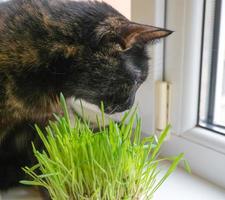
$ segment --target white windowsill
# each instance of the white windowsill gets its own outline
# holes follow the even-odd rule
[[[169,178],[156,193],[154,197],[154,200],[224,200],[225,198],[225,189],[219,187],[199,177],[194,175],[190,175],[180,168],[178,168],[175,173],[172,174]]]
[[[225,200],[225,190],[194,175],[190,175],[180,168],[178,168],[169,178],[156,193],[153,200],[190,200],[190,199],[195,200]],[[10,192],[0,194],[0,200],[42,200],[41,196],[40,196],[36,190],[32,190],[30,189],[28,190],[20,188],[22,189],[15,189],[8,191]],[[168,164],[166,163],[162,167],[163,171]]]
[[[182,134],[181,133],[181,137],[186,138],[186,139],[208,148],[214,150],[219,153],[224,154],[225,154],[225,136],[219,134],[209,130],[200,127],[196,127],[194,128],[189,130]]]

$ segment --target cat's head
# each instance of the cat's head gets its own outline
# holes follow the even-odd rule
[[[90,37],[86,39],[86,46],[84,47],[82,56],[85,64],[80,67],[79,75],[80,77],[76,87],[75,95],[95,105],[100,106],[102,100],[103,101],[106,113],[120,112],[128,109],[133,105],[136,92],[140,86],[146,79],[148,75],[148,67],[149,69],[148,61],[149,59],[147,49],[147,44],[152,44],[156,41],[167,36],[172,33],[171,31],[164,29],[132,22],[120,15],[113,15],[107,17],[96,25],[93,32],[90,31]]]

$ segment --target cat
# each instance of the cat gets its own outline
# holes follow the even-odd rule
[[[39,149],[43,147],[33,127],[34,122],[43,128],[52,117],[52,113],[61,113],[58,95],[62,92],[67,99],[74,96],[78,99],[82,99],[97,106],[103,101],[106,113],[120,112],[129,109],[133,104],[136,92],[140,85],[145,81],[148,74],[148,57],[146,45],[167,36],[173,32],[162,28],[140,24],[130,21],[109,5],[103,2],[93,1],[39,0],[11,0],[0,4],[0,191],[18,185],[19,180],[24,179],[25,175],[20,167],[33,165],[34,161],[31,145],[32,140]]]

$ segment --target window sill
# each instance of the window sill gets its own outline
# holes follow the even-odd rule
[[[205,147],[213,150],[219,153],[225,154],[225,136],[219,134],[214,132],[200,127],[195,127],[197,128],[194,128],[185,132],[186,133],[181,134],[181,138],[182,137],[195,143],[201,145]]]
[[[214,200],[212,199],[220,200],[224,200],[225,198],[225,189],[223,189],[209,182],[194,175],[190,175],[180,168],[178,168],[168,179],[156,193],[154,197],[154,200],[171,200],[169,199],[178,200],[191,200],[189,199],[198,200]]]
[[[220,174],[224,174],[225,164],[225,154],[220,151],[223,145],[222,140],[218,140],[222,143],[216,143],[217,139],[215,139],[219,135],[203,135],[205,130],[202,130],[203,132],[193,132],[198,130],[197,128],[189,132],[184,133],[186,134],[176,135],[172,134],[169,140],[165,142],[161,150],[161,155],[166,156],[173,156],[178,154],[182,152],[185,154],[185,158],[189,163],[193,172],[199,176],[204,178],[209,181],[224,188],[225,188],[225,177]],[[209,139],[212,136],[214,140]]]
[[[4,192],[0,192],[0,200],[43,200],[40,193],[35,189],[31,187],[28,188],[24,187],[18,187],[20,188],[15,188],[8,190],[10,191]]]

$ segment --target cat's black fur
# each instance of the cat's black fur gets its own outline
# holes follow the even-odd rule
[[[44,127],[54,112],[60,112],[58,96],[61,91],[67,98],[74,96],[99,106],[102,100],[107,113],[119,112],[130,108],[133,103],[136,91],[146,78],[148,73],[148,59],[146,48],[147,43],[166,36],[172,32],[163,29],[131,22],[110,6],[105,3],[95,2],[75,2],[63,0],[12,0],[0,4],[0,189],[6,189],[17,184],[24,176],[20,168],[26,165],[31,165],[33,161],[31,146],[31,140],[38,146],[40,142],[33,128],[34,123]]]

